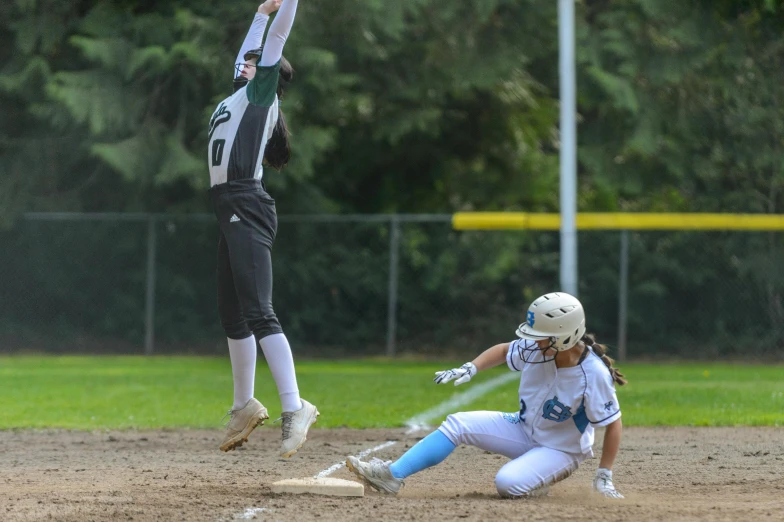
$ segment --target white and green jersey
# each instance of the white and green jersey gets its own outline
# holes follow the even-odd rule
[[[269,32],[256,68],[256,74],[250,82],[220,103],[210,119],[208,139],[208,162],[212,186],[240,179],[261,179],[263,174],[263,162],[265,149],[277,123],[279,111],[278,106],[277,88],[283,48],[293,24],[299,0],[283,0]],[[234,64],[244,61],[244,56],[249,50],[261,47],[263,37],[269,17],[257,12]],[[240,73],[235,68],[234,78]]]
[[[275,65],[265,67],[258,65],[254,78],[246,85],[220,103],[210,119],[208,139],[208,159],[211,186],[239,179],[262,179],[264,151],[277,122],[278,116],[278,98],[276,92],[280,66],[279,60]]]

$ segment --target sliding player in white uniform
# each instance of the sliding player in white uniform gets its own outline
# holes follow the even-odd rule
[[[518,340],[493,346],[459,368],[436,373],[435,383],[446,383],[455,379],[455,386],[467,382],[478,372],[506,363],[511,370],[521,372],[519,395],[520,410],[516,414],[487,411],[463,412],[449,415],[439,428],[414,446],[395,462],[386,462],[376,459],[368,463],[349,456],[346,463],[350,470],[377,490],[388,493],[397,493],[406,477],[441,462],[460,444],[467,444],[507,456],[510,460],[496,473],[495,482],[498,494],[510,497],[538,496],[547,493],[550,485],[570,476],[585,459],[593,455],[594,427],[606,427],[601,460],[593,482],[594,490],[610,498],[624,498],[613,486],[611,470],[619,448],[622,430],[621,413],[613,384],[623,385],[627,382],[605,354],[605,348],[586,335],[585,316],[581,303],[573,296],[563,293],[550,293],[535,300],[528,309],[526,321],[517,330]]]

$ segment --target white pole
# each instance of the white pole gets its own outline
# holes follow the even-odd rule
[[[576,296],[577,292],[577,246],[576,223],[576,92],[575,67],[574,8],[574,0],[559,0],[558,6],[559,28],[560,107],[560,212],[561,220],[560,231],[561,243],[560,276],[562,290]]]

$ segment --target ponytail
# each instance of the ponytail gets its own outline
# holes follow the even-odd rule
[[[277,170],[281,169],[288,163],[291,154],[289,140],[290,133],[287,126],[284,114],[279,105],[277,122],[264,151],[264,159],[268,165]],[[277,95],[280,103],[286,87],[292,80],[294,71],[291,65],[285,58],[281,57],[279,76],[277,90]]]
[[[277,122],[270,138],[266,146],[264,154],[264,160],[268,165],[277,170],[281,170],[288,162],[290,158],[290,154],[289,133],[283,112],[279,109]]]
[[[603,361],[610,371],[613,381],[620,386],[627,384],[625,377],[617,368],[613,367],[614,361],[610,356],[606,355],[607,349],[605,345],[597,343],[593,335],[591,334],[586,334],[581,339],[584,344],[590,347],[595,354]]]

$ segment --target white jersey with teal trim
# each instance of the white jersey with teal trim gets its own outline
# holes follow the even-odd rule
[[[622,417],[611,373],[602,360],[591,350],[582,363],[574,367],[557,369],[554,361],[544,362],[541,351],[524,351],[525,348],[533,348],[536,342],[520,339],[511,343],[507,355],[507,364],[512,371],[521,371],[519,392],[520,420],[526,432],[533,441],[542,446],[570,453],[593,455],[594,428],[607,425]]]

